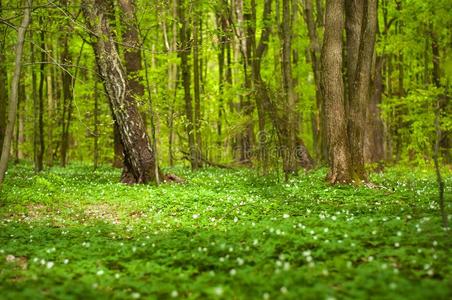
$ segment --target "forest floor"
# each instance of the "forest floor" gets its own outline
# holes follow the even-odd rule
[[[315,171],[284,183],[275,176],[258,176],[254,170],[231,170],[207,169],[193,173],[181,168],[169,170],[187,179],[185,184],[164,184],[160,186],[128,186],[118,183],[119,171],[105,166],[94,171],[90,166],[72,165],[64,169],[56,167],[36,175],[29,164],[19,164],[10,168],[0,198],[0,299],[167,299],[171,298],[212,299],[452,299],[452,232],[441,229],[437,199],[437,187],[433,171],[398,167],[371,176],[376,188],[344,186],[332,187],[324,183],[325,170]],[[451,211],[452,171],[444,169],[446,200]]]

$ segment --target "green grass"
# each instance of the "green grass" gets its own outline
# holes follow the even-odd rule
[[[263,177],[250,170],[230,170],[208,169],[193,173],[181,168],[171,170],[188,180],[185,184],[166,184],[159,186],[126,186],[118,183],[119,171],[106,167],[93,171],[89,166],[73,165],[64,169],[56,168],[34,175],[31,165],[21,164],[10,168],[0,198],[0,299],[167,299],[171,298],[210,299],[452,299],[451,234],[440,227],[435,176],[432,171],[397,167],[371,177],[377,188],[342,186],[333,188],[324,182],[325,170],[319,170],[284,183],[274,176]],[[451,172],[445,169],[447,210],[451,210]]]

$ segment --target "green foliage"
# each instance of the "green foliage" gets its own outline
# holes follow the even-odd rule
[[[388,99],[381,106],[383,117],[389,124],[392,118],[396,117],[399,123],[396,134],[406,140],[407,146],[403,154],[406,159],[420,163],[432,156],[433,149],[431,145],[434,145],[436,136],[435,121],[435,113],[437,106],[438,99],[444,95],[444,90],[430,85],[425,89],[416,89],[411,91],[407,96],[402,98],[396,97]],[[440,128],[444,133],[452,130],[450,118],[445,115],[440,115]]]
[[[247,169],[233,170],[206,169],[195,173],[179,168],[170,170],[186,178],[186,184],[166,184],[159,186],[128,186],[117,183],[118,171],[105,167],[94,170],[85,165],[72,165],[66,169],[58,168],[34,175],[31,166],[22,164],[10,168],[9,175],[0,194],[0,299],[46,298],[121,299],[139,298],[152,299],[182,298],[193,299],[406,299],[448,299],[452,294],[450,283],[452,279],[450,249],[452,245],[449,233],[441,230],[436,195],[435,177],[431,170],[394,168],[371,178],[378,188],[344,186],[332,187],[324,183],[325,169],[295,178],[283,184],[277,176],[261,177]],[[451,199],[451,172],[445,168],[446,199]]]

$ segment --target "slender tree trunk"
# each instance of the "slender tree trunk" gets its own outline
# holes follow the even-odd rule
[[[327,179],[331,183],[347,183],[352,181],[352,173],[351,156],[349,151],[347,129],[347,121],[345,108],[344,87],[342,76],[342,32],[344,28],[344,0],[326,0],[325,29],[321,58],[322,66],[322,76],[321,80],[323,93],[323,97],[325,101],[325,118],[326,132],[328,140],[330,169]]]
[[[171,103],[170,110],[168,118],[168,126],[169,132],[168,137],[169,165],[172,166],[174,165],[174,152],[173,147],[175,135],[174,134],[174,112],[177,95],[178,71],[178,67],[176,62],[170,61],[168,67],[168,92],[171,99]],[[174,57],[177,50],[177,32],[178,6],[178,0],[171,0],[171,14],[173,19],[171,29],[171,38],[168,44],[168,50],[170,53],[171,57]]]
[[[240,102],[239,106],[240,110],[247,118],[246,122],[244,125],[244,130],[238,136],[240,158],[240,163],[247,164],[251,164],[251,154],[253,139],[253,133],[254,129],[253,126],[252,115],[254,108],[250,100],[250,97],[252,93],[251,62],[252,51],[251,47],[252,43],[252,35],[249,31],[256,24],[252,24],[251,11],[253,8],[249,8],[245,11],[243,0],[235,0],[235,8],[237,19],[236,33],[238,38],[239,49],[242,59],[243,73],[244,75],[243,86],[245,93],[240,96]],[[251,7],[256,4],[251,3]]]
[[[2,147],[2,154],[0,160],[0,189],[4,180],[5,173],[8,165],[12,136],[16,117],[18,102],[18,96],[19,84],[22,62],[22,55],[26,31],[30,22],[31,8],[31,0],[27,0],[23,13],[23,18],[20,26],[18,30],[17,41],[15,52],[15,67],[11,87],[8,112],[8,119],[5,131],[5,135]]]
[[[39,107],[38,112],[39,116],[38,120],[39,136],[38,141],[39,139],[39,148],[37,158],[37,164],[36,168],[38,172],[43,170],[43,158],[45,149],[44,140],[44,124],[43,120],[44,110],[44,83],[46,79],[44,70],[45,66],[44,62],[45,62],[46,58],[45,47],[45,35],[43,30],[41,30],[40,35],[41,60],[40,69],[40,77],[38,93]],[[40,18],[39,23],[43,26],[42,18]]]
[[[196,151],[198,167],[202,167],[202,147],[201,124],[201,115],[200,84],[202,71],[202,67],[200,67],[201,60],[199,58],[199,49],[201,45],[199,35],[199,23],[202,17],[198,19],[198,14],[196,11],[193,20],[193,60],[193,68],[194,90],[194,129],[196,141]]]
[[[5,131],[7,120],[7,114],[6,109],[8,105],[8,96],[7,87],[8,77],[6,68],[5,63],[5,50],[6,34],[3,33],[3,30],[0,31],[2,37],[3,37],[0,41],[0,82],[4,84],[0,84],[0,145],[3,145]],[[2,17],[2,4],[0,0],[0,17]]]
[[[316,89],[316,101],[317,111],[314,116],[313,121],[313,130],[314,146],[316,150],[316,154],[320,161],[326,162],[328,157],[325,133],[324,106],[324,102],[322,98],[320,79],[320,44],[317,32],[317,27],[323,25],[323,17],[321,7],[317,7],[318,11],[318,15],[317,26],[314,18],[312,0],[305,0],[305,10],[304,14],[306,23],[307,24],[310,43],[310,48],[309,50],[311,63],[314,76],[314,80]]]
[[[61,138],[60,159],[60,165],[65,168],[67,161],[67,153],[69,145],[69,128],[70,118],[72,107],[72,99],[73,95],[72,90],[72,80],[71,75],[66,70],[62,70],[62,94],[63,98],[62,127]],[[72,58],[69,49],[69,33],[65,32],[63,35],[61,42],[63,49],[61,55],[61,60],[64,65],[72,65]],[[68,30],[67,25],[65,28],[66,31]],[[67,2],[64,1],[66,6]]]
[[[371,92],[370,101],[367,107],[367,114],[366,131],[364,145],[364,161],[370,163],[377,163],[384,160],[384,125],[381,118],[381,112],[379,106],[382,101],[383,90],[384,88],[382,74],[384,59],[383,57],[378,55],[375,60],[373,74],[373,78],[371,86]]]
[[[178,19],[181,24],[180,31],[180,43],[181,47],[179,50],[179,56],[181,60],[181,68],[184,93],[186,119],[186,128],[188,139],[191,166],[192,170],[199,168],[196,150],[196,145],[193,122],[193,109],[191,93],[191,83],[190,66],[188,61],[188,57],[191,50],[190,35],[188,27],[188,21],[185,15],[185,11],[187,7],[185,0],[179,0],[178,5]]]
[[[94,121],[93,144],[93,163],[94,169],[97,169],[99,162],[99,144],[98,146],[99,134],[98,126],[99,122],[98,120],[99,112],[99,101],[98,84],[98,80],[96,75],[94,75],[95,79],[94,80],[94,108],[93,115],[94,113],[94,118],[93,123]]]
[[[111,0],[83,0],[82,7],[86,22],[86,26],[90,30],[93,47],[99,72],[104,83],[105,90],[108,96],[113,113],[119,129],[122,143],[124,147],[125,163],[125,167],[127,171],[123,173],[121,180],[126,183],[147,183],[151,181],[156,182],[155,169],[155,158],[145,128],[144,122],[139,111],[135,100],[131,95],[127,78],[126,73],[123,67],[116,47],[112,29],[110,23],[109,15],[114,14]]]
[[[35,48],[34,43],[32,40],[30,43],[30,50],[32,66],[31,67],[31,84],[32,92],[31,92],[33,100],[33,155],[34,169],[36,173],[42,170],[42,163],[40,166],[39,157],[39,142],[40,144],[39,137],[39,104],[37,82],[37,78],[34,64],[35,64],[36,60],[35,55]]]
[[[221,152],[220,148],[222,143],[222,126],[224,106],[224,98],[223,94],[224,88],[224,76],[225,56],[225,52],[227,40],[226,34],[227,22],[226,17],[225,19],[223,9],[224,8],[220,7],[216,15],[216,23],[217,27],[219,44],[218,45],[219,49],[218,54],[218,98],[219,102],[218,109],[217,134],[218,158],[221,159]]]
[[[253,52],[252,67],[252,75],[255,93],[254,93],[258,116],[259,135],[257,135],[257,140],[259,147],[259,159],[262,165],[262,171],[265,176],[268,172],[268,151],[269,135],[266,130],[266,110],[264,98],[268,97],[265,84],[262,79],[261,74],[261,64],[263,56],[267,49],[271,31],[271,16],[272,0],[266,0],[264,3],[263,13],[262,18],[264,25],[258,45],[256,45],[256,32],[255,27],[252,32],[253,36],[252,54]],[[255,17],[255,9],[253,9],[253,23],[256,24]]]
[[[17,113],[16,122],[16,133],[15,154],[15,158],[14,163],[16,164],[20,162],[20,160],[24,159],[24,155],[23,146],[25,142],[25,115],[26,107],[25,109],[26,102],[25,85],[22,79],[19,85],[19,96]]]
[[[49,166],[53,166],[53,127],[56,125],[53,120],[54,116],[54,107],[55,105],[53,95],[53,70],[51,66],[47,76],[46,82],[48,107],[47,116],[48,121],[47,134],[47,149],[46,153],[47,159],[47,163]]]
[[[284,140],[285,142],[282,149],[283,159],[283,169],[287,180],[290,175],[296,173],[300,167],[296,164],[297,142],[296,144],[298,132],[297,119],[298,108],[297,97],[295,93],[292,75],[292,58],[291,54],[292,50],[292,30],[294,19],[294,15],[291,9],[291,0],[283,0],[283,22],[280,27],[281,27],[280,37],[282,46],[281,55],[281,63],[284,111],[286,116]]]

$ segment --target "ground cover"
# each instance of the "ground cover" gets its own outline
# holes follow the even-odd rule
[[[169,170],[187,179],[184,184],[166,184],[159,186],[128,186],[118,183],[119,171],[108,167],[93,170],[90,166],[75,164],[64,169],[56,167],[35,176],[31,165],[22,164],[10,167],[0,198],[0,299],[11,299],[228,299],[451,299],[452,293],[451,234],[440,227],[434,171],[396,167],[371,177],[376,187],[330,186],[323,181],[326,170],[321,169],[292,179],[286,183],[277,176],[258,176],[255,171],[244,169],[235,170],[205,169],[194,173],[182,168]],[[452,178],[450,171],[444,169],[446,184],[446,201],[450,212]]]

